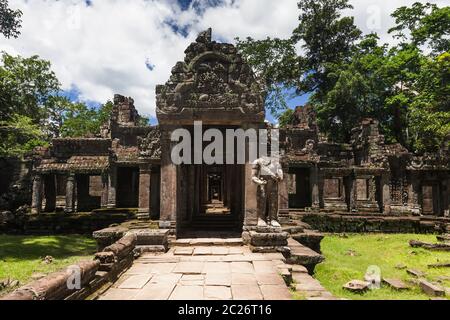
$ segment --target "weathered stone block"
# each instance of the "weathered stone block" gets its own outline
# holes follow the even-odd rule
[[[285,232],[271,233],[263,233],[252,231],[250,231],[250,243],[251,245],[256,247],[271,246],[286,246],[287,244],[287,239],[289,235],[289,234]]]
[[[423,292],[430,296],[438,297],[442,297],[445,296],[445,290],[441,287],[432,283],[427,281],[423,279],[419,281],[419,285]]]

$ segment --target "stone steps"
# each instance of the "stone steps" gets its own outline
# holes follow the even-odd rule
[[[294,266],[292,270],[292,280],[293,282],[291,286],[304,298],[307,300],[339,300],[335,297],[321,285],[319,281],[308,274],[306,268],[303,269],[298,266]]]
[[[296,233],[291,235],[292,238],[297,241],[301,244],[311,249],[316,252],[320,253],[321,251],[320,243],[324,237],[325,236],[321,233],[313,230],[304,230],[304,232],[300,233]]]
[[[313,274],[315,266],[320,263],[324,261],[324,256],[301,244],[293,238],[288,238],[288,246],[290,249],[290,254],[286,261],[290,264],[297,264],[306,267],[309,273]]]
[[[211,246],[242,246],[243,242],[242,238],[190,238],[188,239],[176,239],[171,242],[171,246],[183,247],[198,246],[206,247]]]

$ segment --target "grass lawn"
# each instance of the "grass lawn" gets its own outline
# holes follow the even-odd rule
[[[81,260],[88,260],[92,258],[96,250],[96,244],[94,240],[88,237],[76,235],[60,236],[20,236],[0,235],[0,279],[10,278],[14,280],[19,280],[21,285],[25,284],[30,281],[33,273],[42,273],[47,274],[61,269]],[[53,262],[49,264],[42,263],[42,259],[46,256],[53,256]],[[0,295],[5,293],[3,289]]]
[[[435,243],[437,237],[432,235],[398,234],[349,234],[347,238],[336,235],[327,235],[322,242],[322,252],[326,258],[325,262],[317,266],[315,276],[322,284],[326,288],[336,296],[349,299],[388,300],[394,299],[409,300],[430,299],[415,285],[412,290],[399,292],[384,286],[377,290],[369,290],[364,295],[354,294],[342,289],[342,285],[351,280],[358,279],[363,280],[368,267],[374,265],[380,267],[382,277],[406,280],[411,278],[406,271],[397,269],[397,265],[402,264],[408,267],[426,272],[426,278],[433,280],[440,276],[450,277],[450,268],[433,269],[426,266],[429,264],[450,261],[450,252],[440,252],[411,248],[407,242],[412,239]],[[450,288],[450,281],[446,280],[442,285]]]

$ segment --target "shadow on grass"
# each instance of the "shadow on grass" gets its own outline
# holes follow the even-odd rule
[[[75,255],[78,256],[95,254],[96,249],[96,245],[94,240],[87,237],[77,235],[59,236],[20,236],[0,235],[0,261],[11,260],[35,260],[47,256],[51,256],[57,259],[65,259]]]

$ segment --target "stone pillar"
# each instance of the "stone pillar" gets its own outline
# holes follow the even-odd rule
[[[66,183],[66,199],[65,212],[68,213],[73,213],[75,210],[75,200],[76,202],[75,195],[75,175],[71,173],[71,174],[68,175]]]
[[[246,159],[246,162],[244,166],[244,214],[244,226],[256,226],[258,221],[258,186],[252,182],[252,163],[250,163],[249,159]],[[255,129],[259,128],[256,126],[248,126],[242,130],[247,130],[251,128]],[[246,144],[246,151],[249,155],[249,140]]]
[[[107,208],[112,209],[116,208],[116,198],[117,178],[117,168],[113,165],[110,169],[108,180],[108,197]]]
[[[102,185],[101,202],[101,208],[107,208],[108,206],[108,187],[109,181],[108,174],[102,173],[101,177],[102,181]]]
[[[419,203],[420,186],[420,182],[419,178],[416,173],[411,172],[410,175],[409,183],[408,188],[408,203],[409,209],[412,213],[417,215],[421,214],[422,210]]]
[[[56,190],[55,175],[51,174],[45,176],[44,184],[45,206],[45,212],[54,212],[56,208]]]
[[[355,174],[352,174],[350,177],[350,181],[349,186],[350,184],[349,201],[350,202],[349,204],[350,212],[357,212],[358,208],[357,207],[357,179]]]
[[[444,216],[446,217],[450,217],[450,178],[447,178],[447,180],[444,180],[442,192],[442,194],[444,201],[443,208],[444,206]]]
[[[284,177],[284,179],[279,183],[278,188],[278,212],[279,218],[281,223],[285,223],[289,222],[289,202],[288,181],[288,174],[289,170],[288,167],[283,167]]]
[[[32,200],[31,210],[31,214],[39,214],[41,213],[42,199],[42,177],[40,174],[36,174],[34,177],[33,181]]]
[[[318,166],[315,164],[310,170],[310,178],[311,192],[312,208],[315,209],[319,209],[320,207],[320,202],[319,183],[319,179]]]
[[[160,192],[161,196],[160,213],[160,228],[167,229],[171,228],[176,229],[178,202],[178,189],[177,183],[178,177],[176,165],[172,163],[171,156],[172,143],[170,139],[172,130],[166,128],[162,129],[161,138],[161,188]]]
[[[381,202],[382,200],[381,208],[385,214],[389,214],[391,211],[391,201],[390,186],[390,182],[391,178],[389,172],[385,172],[387,173],[382,174],[380,182],[381,194]]]
[[[143,165],[140,167],[139,184],[139,202],[138,219],[150,219],[151,193],[151,167],[148,165]]]

